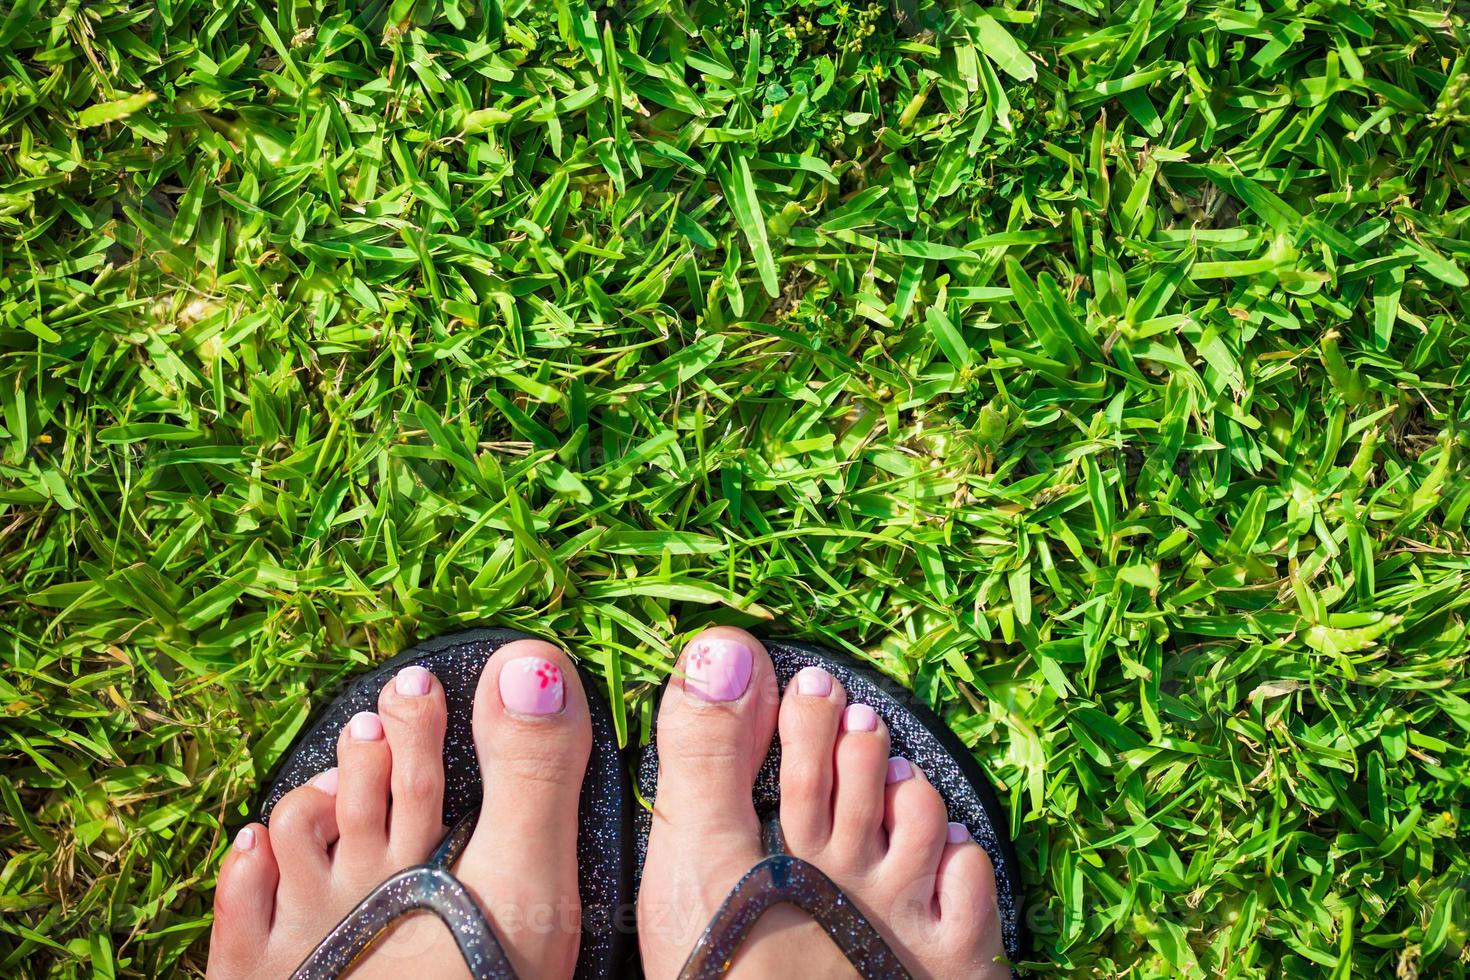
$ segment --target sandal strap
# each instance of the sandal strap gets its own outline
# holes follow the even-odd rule
[[[470,812],[460,819],[448,832],[426,861],[428,865],[448,870],[463,852],[473,834],[478,822],[479,808],[477,803],[469,808]]]
[[[863,978],[905,979],[911,976],[880,934],[836,884],[814,865],[785,853],[779,826],[772,820],[765,825],[765,841],[770,855],[751,868],[739,881],[712,918],[681,970],[680,980],[712,980],[727,973],[737,951],[761,915],[775,904],[789,903],[807,912],[824,930]]]
[[[448,928],[473,980],[516,980],[514,969],[474,897],[447,868],[463,849],[473,829],[475,814],[469,815],[452,829],[427,863],[401,870],[378,886],[336,925],[296,969],[291,980],[333,980],[343,974],[392,924],[405,915],[422,909],[433,913]]]

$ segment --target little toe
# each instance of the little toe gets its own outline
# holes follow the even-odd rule
[[[941,855],[936,882],[939,914],[938,944],[949,959],[972,975],[999,978],[1010,977],[1010,972],[1003,962],[1004,949],[999,915],[993,866],[987,852],[972,839],[967,829],[960,823],[949,823],[947,833],[947,843]]]
[[[780,821],[787,843],[798,854],[810,852],[824,847],[831,833],[834,780],[834,750],[846,701],[846,692],[833,675],[819,666],[808,666],[797,673],[788,684],[781,702],[778,726],[781,743],[780,788]]]
[[[216,887],[207,976],[212,980],[220,980],[248,973],[260,959],[267,946],[272,924],[279,873],[267,829],[262,824],[250,824],[240,830],[221,866]]]
[[[391,761],[390,782],[392,802],[387,821],[388,851],[394,864],[405,866],[424,860],[443,837],[443,805],[444,783],[443,752],[446,712],[443,688],[432,672],[418,664],[403,667],[379,694],[378,708]]]
[[[368,875],[375,875],[380,871],[387,842],[387,819],[392,758],[381,717],[372,712],[360,712],[352,717],[340,735],[337,750],[339,776],[336,800],[336,818],[340,836],[336,856],[337,863],[346,868],[361,866]]]
[[[855,866],[870,866],[884,851],[883,826],[890,743],[886,726],[870,706],[854,702],[845,709],[842,729],[835,744],[835,763],[834,815],[830,846],[838,858]]]

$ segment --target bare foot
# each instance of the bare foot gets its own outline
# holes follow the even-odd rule
[[[781,697],[770,660],[758,640],[743,631],[722,627],[706,631],[686,647],[677,677],[666,688],[658,718],[659,781],[638,902],[642,964],[651,980],[675,977],[701,933],[737,881],[764,855],[751,790],[778,723],[782,747],[780,819],[789,851],[824,871],[859,907],[915,977],[1007,977],[991,860],[960,825],[949,823],[942,798],[915,765],[889,757],[889,735],[869,706],[849,703],[837,679],[818,667],[800,671]],[[787,975],[797,962],[804,977],[853,976],[852,968],[819,926],[794,907],[779,906],[765,913],[736,957],[732,973],[752,977]]]
[[[441,822],[444,781],[442,754],[446,712],[443,690],[430,671],[411,665],[382,689],[377,713],[361,712],[345,727],[338,744],[338,766],[282,797],[272,814],[270,828],[254,823],[241,830],[219,873],[207,976],[212,980],[286,977],[346,913],[387,876],[425,860],[446,832]],[[486,663],[474,698],[473,729],[486,790],[474,834],[453,870],[475,896],[519,976],[571,977],[581,937],[576,854],[579,791],[592,743],[588,709],[577,673],[564,652],[540,640],[519,640],[502,646]],[[405,919],[352,970],[355,977],[469,976],[446,928],[423,912]]]

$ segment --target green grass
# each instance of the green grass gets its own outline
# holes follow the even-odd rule
[[[0,973],[150,977],[203,969],[214,869],[262,780],[309,714],[349,676],[423,636],[488,622],[553,635],[608,678],[630,739],[683,639],[712,621],[762,626],[859,651],[936,705],[1003,783],[1028,880],[1037,975],[1463,977],[1467,971],[1470,540],[1470,326],[1470,82],[1464,8],[1426,0],[1021,0],[990,8],[904,2],[901,30],[885,6],[817,0],[622,3],[613,16],[550,3],[261,3],[254,0],[7,0],[0,13]]]

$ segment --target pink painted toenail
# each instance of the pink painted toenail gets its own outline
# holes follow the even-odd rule
[[[414,697],[428,695],[431,685],[431,673],[424,667],[417,665],[410,665],[401,669],[395,677],[395,689],[400,695]]]
[[[330,796],[336,796],[338,785],[338,767],[332,767],[309,780],[309,785]]]
[[[849,706],[846,710],[844,716],[843,726],[846,731],[859,732],[873,732],[877,730],[878,718],[875,711],[868,705],[856,703]]]
[[[958,844],[966,841],[970,839],[970,834],[967,828],[964,824],[956,822],[949,822],[947,829],[947,841],[951,844]]]
[[[704,701],[725,702],[737,699],[745,693],[750,680],[753,664],[753,652],[741,642],[721,637],[702,637],[691,643],[684,655],[685,691]]]
[[[364,711],[353,716],[349,722],[348,728],[350,737],[355,740],[362,741],[376,741],[384,738],[384,729],[380,718],[376,713]]]
[[[561,711],[564,704],[564,683],[559,666],[539,657],[524,657],[509,661],[502,667],[498,680],[499,689],[503,705],[512,712],[531,715],[549,715]]]
[[[245,827],[238,834],[234,842],[235,849],[242,851],[249,851],[254,849],[256,845],[256,830],[252,827]]]
[[[893,757],[888,760],[886,783],[893,784],[910,779],[914,775],[912,764],[907,760],[900,757]]]
[[[808,666],[799,671],[796,676],[798,693],[805,696],[822,697],[828,696],[832,691],[834,678],[829,672],[818,666]]]

